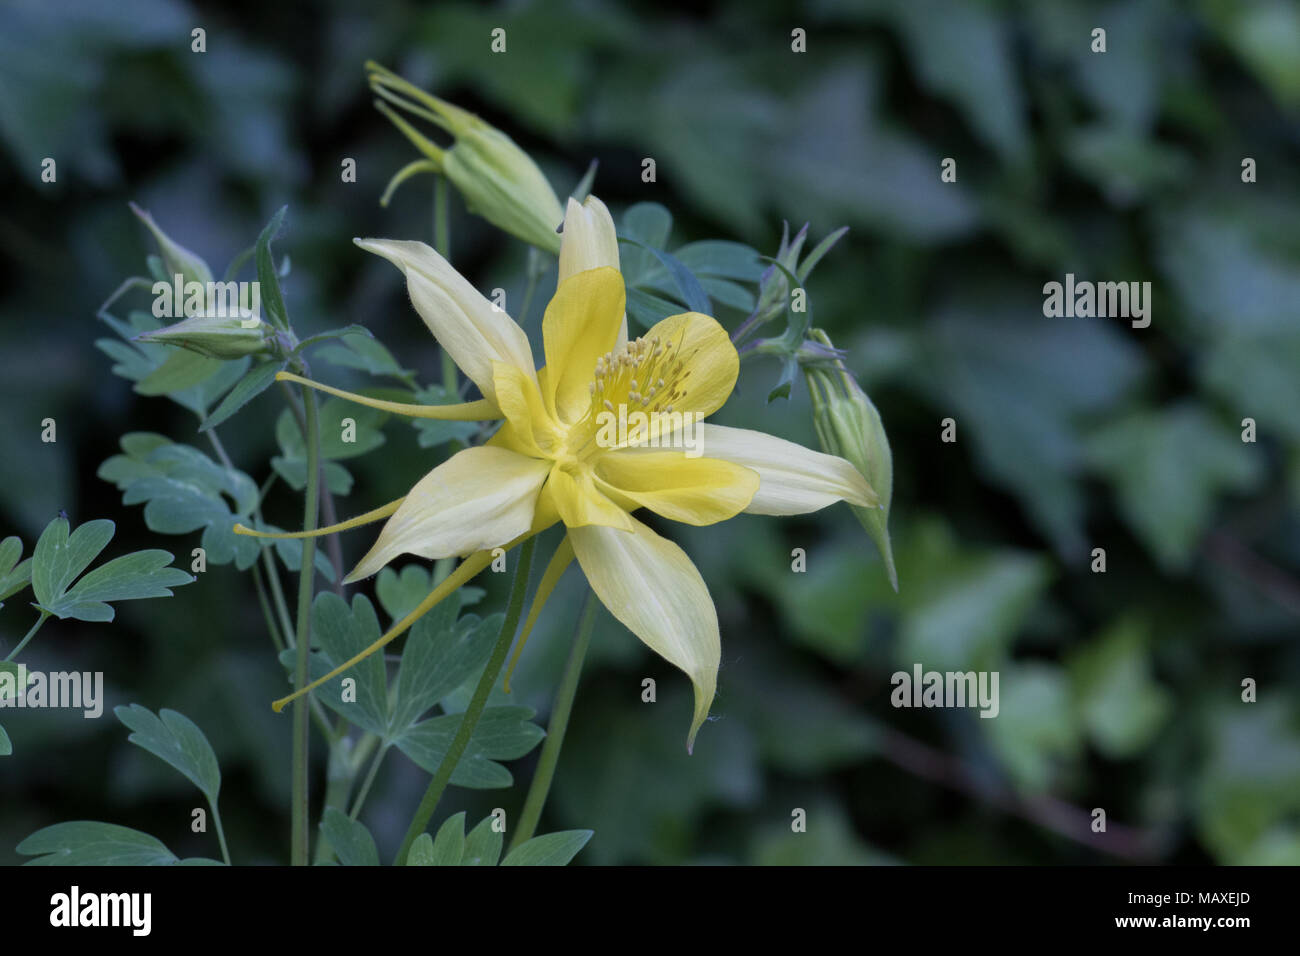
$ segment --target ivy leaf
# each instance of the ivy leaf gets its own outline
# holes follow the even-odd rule
[[[21,842],[16,849],[19,854],[37,857],[24,864],[39,866],[141,866],[174,865],[181,861],[160,841],[151,835],[124,826],[92,821],[74,821],[52,825],[34,833]]]
[[[325,810],[319,828],[344,866],[379,866],[378,851],[373,837],[365,826],[358,821],[352,819],[336,808],[330,807]]]
[[[115,707],[114,714],[131,731],[128,741],[157,756],[193,782],[207,798],[210,804],[215,807],[220,789],[221,777],[216,755],[202,730],[188,718],[177,711],[164,709],[156,715],[139,704]]]
[[[1186,567],[1213,512],[1216,497],[1223,492],[1243,492],[1254,486],[1262,474],[1262,463],[1249,444],[1243,443],[1228,429],[1210,418],[1199,406],[1183,405],[1166,410],[1136,412],[1105,427],[1091,437],[1084,450],[1088,461],[1114,482],[1121,514],[1165,568],[1177,571]]]
[[[18,537],[12,536],[0,541],[0,602],[30,585],[32,570],[32,558],[19,562],[22,551],[22,542]]]
[[[594,833],[590,830],[571,830],[558,832],[532,838],[514,849],[501,862],[500,866],[566,866],[586,844]]]
[[[513,779],[509,771],[496,761],[516,759],[530,752],[545,735],[541,728],[530,722],[534,712],[528,707],[506,706],[485,709],[463,756],[451,778],[451,784],[472,789],[487,789],[509,787]],[[393,742],[414,762],[430,773],[436,772],[458,729],[463,715],[456,713],[428,719],[411,727]]]

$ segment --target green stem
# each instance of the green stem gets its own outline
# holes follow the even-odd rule
[[[307,865],[309,844],[309,807],[308,772],[310,733],[310,695],[304,695],[295,701],[293,714],[292,803],[291,864],[301,866]],[[310,615],[313,595],[315,538],[305,538],[303,544],[297,614],[295,689],[304,688],[309,681],[308,660],[310,644]],[[317,408],[314,392],[304,386],[302,390],[305,413],[304,437],[307,447],[307,463],[303,531],[312,531],[317,527],[319,506],[320,457]]]
[[[519,822],[510,845],[510,849],[517,847],[533,837],[548,795],[563,744],[582,669],[593,631],[598,606],[592,591],[588,588],[562,681],[558,689],[547,728],[547,733],[538,764],[529,788]]]
[[[37,620],[17,646],[12,650],[4,660],[7,662],[12,661],[24,648],[28,644],[48,618],[52,615],[49,612],[42,609]]]
[[[517,316],[518,323],[521,325],[525,324],[538,282],[540,273],[529,270],[522,303],[521,308]]]
[[[220,814],[215,801],[210,801],[210,805],[223,859],[227,866],[231,866],[231,860]]]
[[[462,719],[451,745],[440,764],[409,826],[395,859],[395,865],[404,865],[411,845],[425,829],[465,750],[486,705],[488,697],[499,675],[513,641],[522,611],[530,573],[535,537],[529,537],[521,547],[505,619],[495,646]]]
[[[285,647],[273,611],[269,602],[265,585],[263,581],[262,570],[256,562],[251,568],[259,604],[265,619],[271,639],[276,650],[278,660]]]
[[[363,805],[377,776],[378,771],[388,750],[388,745],[384,745],[378,749],[372,761],[368,772],[359,790],[349,815],[351,819],[356,820]]]

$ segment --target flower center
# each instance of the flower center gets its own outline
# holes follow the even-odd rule
[[[603,433],[601,426],[612,414],[625,422],[632,413],[639,412],[652,422],[657,414],[669,414],[685,395],[685,383],[690,374],[689,361],[698,349],[683,355],[680,335],[673,341],[664,341],[657,336],[637,338],[599,358],[589,388],[591,399],[587,414],[572,426],[568,445],[576,458],[589,458],[598,446],[597,437]]]

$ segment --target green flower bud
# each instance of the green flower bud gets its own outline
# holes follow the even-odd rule
[[[175,242],[159,228],[149,213],[130,202],[130,209],[152,233],[157,241],[167,276],[182,275],[185,282],[196,281],[205,284],[213,280],[213,275],[207,263],[199,256]]]
[[[197,315],[163,328],[139,334],[135,340],[182,347],[211,358],[232,359],[269,351],[274,337],[274,329],[250,311],[241,308],[239,315],[221,316]]]
[[[558,254],[561,240],[556,230],[564,216],[563,208],[553,189],[533,160],[504,133],[469,112],[425,92],[375,63],[368,63],[372,90],[383,98],[375,104],[427,158],[413,162],[395,175],[382,200],[385,204],[394,189],[412,175],[423,172],[442,173],[461,192],[470,211],[485,218],[495,226],[543,250]],[[390,102],[406,112],[429,121],[451,134],[454,142],[445,149],[432,142],[389,106]]]
[[[847,460],[859,470],[877,493],[881,503],[879,508],[850,507],[879,550],[892,586],[898,590],[897,574],[887,525],[892,494],[892,455],[880,415],[872,402],[840,361],[833,364],[804,365],[804,370],[813,404],[814,426],[823,450]],[[827,347],[833,347],[830,339],[823,331],[815,329],[810,332],[812,339]]]

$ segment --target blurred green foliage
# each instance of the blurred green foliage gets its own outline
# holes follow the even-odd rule
[[[735,239],[774,255],[785,218],[819,239],[844,224],[851,230],[809,281],[814,324],[827,329],[881,412],[895,456],[892,533],[901,591],[891,591],[874,549],[845,506],[788,522],[742,516],[721,529],[671,529],[701,568],[719,607],[724,659],[713,720],[688,758],[679,737],[690,706],[684,680],[602,615],[542,830],[594,829],[579,863],[1300,862],[1300,238],[1300,123],[1300,8],[1287,0],[813,1],[794,10],[773,0],[670,5],[558,0],[507,5],[181,3],[177,0],[14,0],[0,9],[0,164],[10,188],[0,219],[0,529],[31,541],[61,508],[78,522],[112,515],[123,547],[188,549],[230,516],[195,517],[192,542],[157,535],[96,471],[128,432],[157,432],[199,447],[193,416],[128,389],[93,345],[106,334],[95,309],[153,250],[126,203],[138,201],[179,241],[215,264],[230,261],[287,202],[285,298],[302,335],[362,322],[393,354],[353,337],[335,344],[331,380],[347,388],[349,367],[434,380],[439,356],[392,271],[354,249],[351,236],[431,239],[431,184],[417,178],[383,211],[376,200],[411,149],[371,106],[361,64],[372,58],[503,128],[536,158],[562,196],[598,157],[594,191],[616,210],[651,199],[673,210],[671,250],[700,239]],[[287,827],[288,723],[266,705],[284,691],[247,579],[226,563],[167,601],[123,606],[111,631],[54,621],[34,650],[33,666],[105,670],[110,703],[179,709],[207,732],[222,769],[224,824],[236,862],[281,860]],[[104,720],[17,711],[3,720],[18,752],[0,765],[0,862],[28,834],[57,820],[96,816],[163,834],[178,856],[212,856],[211,841],[187,831],[193,789]],[[427,433],[374,419],[375,452],[334,464],[341,511],[352,514],[399,496],[462,432]],[[888,676],[919,661],[934,669],[998,669],[1002,712],[893,710]],[[569,576],[543,617],[503,704],[548,711],[577,614],[577,576]],[[1070,272],[1092,280],[1153,282],[1153,323],[1043,317],[1041,286]],[[222,430],[237,464],[268,460],[287,483],[301,482],[301,439],[268,392]],[[523,295],[527,250],[455,208],[451,260],[481,287]],[[775,367],[746,364],[738,393],[718,420],[814,443],[806,391],[767,405]],[[394,754],[362,816],[388,859],[428,776]],[[513,819],[523,791],[454,792],[442,809],[478,821],[502,804]],[[11,601],[0,614],[6,649],[27,629],[26,607]],[[297,504],[283,488],[265,518],[293,527]],[[487,52],[495,26],[508,29],[507,53]],[[487,574],[485,607],[500,607],[503,588]],[[791,548],[807,550],[807,574],[790,573]],[[44,417],[59,421],[58,442],[39,442]],[[658,703],[641,703],[643,677],[658,680]],[[192,28],[207,30],[207,53],[190,52]],[[957,159],[957,182],[940,182],[942,158]],[[807,53],[791,53],[791,29],[807,30]],[[1107,29],[1107,52],[1090,51],[1092,28]],[[357,183],[339,181],[344,158],[357,160]],[[1258,681],[1258,703],[1241,702],[1243,679]],[[642,158],[656,158],[657,182],[641,182]],[[1243,158],[1256,160],[1259,182],[1242,183]],[[57,160],[57,182],[40,181],[43,158]],[[1239,440],[1245,417],[1257,422],[1258,443]],[[1106,809],[1108,833],[1088,827],[1095,807]],[[795,809],[807,810],[807,834],[790,832]],[[184,463],[157,462],[158,482]],[[520,319],[535,333],[541,303]],[[344,540],[353,560],[368,538]],[[949,416],[958,441],[938,440]]]

